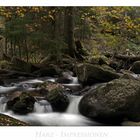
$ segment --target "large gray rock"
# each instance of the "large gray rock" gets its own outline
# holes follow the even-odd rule
[[[101,86],[97,87],[97,89],[93,89],[89,90],[87,94],[82,98],[79,104],[79,110],[82,115],[83,113],[83,115],[91,118],[104,123],[111,123],[111,124],[120,122],[125,118],[126,118],[132,121],[140,121],[140,81],[132,79],[125,79],[119,78],[121,79],[116,79],[112,81]]]
[[[85,85],[91,85],[95,83],[107,82],[120,77],[120,75],[116,73],[117,72],[110,70],[112,69],[107,68],[97,65],[90,64],[86,63],[85,64],[81,63],[82,64],[78,64],[77,67],[77,74],[79,81]]]

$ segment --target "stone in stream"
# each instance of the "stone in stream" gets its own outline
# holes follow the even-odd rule
[[[69,100],[66,94],[67,92],[63,85],[59,84],[60,83],[49,82],[45,82],[40,85],[39,86],[41,94],[44,95],[45,99],[51,104],[53,111],[57,112],[61,112],[65,111],[69,104]]]
[[[119,78],[121,79],[116,79],[110,82],[98,87],[97,88],[96,90],[94,89],[89,90],[86,95],[82,98],[79,104],[79,109],[80,113],[87,117],[91,118],[100,122],[108,124],[117,124],[121,122],[125,118],[126,118],[132,121],[140,121],[140,81],[133,79],[129,78],[125,79],[123,78]]]
[[[120,77],[120,75],[116,73],[117,72],[111,70],[108,68],[103,67],[99,65],[92,65],[94,64],[84,63],[86,64],[80,63],[82,64],[78,64],[77,67],[77,72],[78,80],[84,85],[92,85],[96,83],[107,82],[112,81],[110,80],[116,79]]]
[[[64,84],[62,83],[68,84],[72,82],[72,79],[70,78],[61,77],[57,79],[56,78],[56,82],[60,83]]]
[[[34,108],[34,104],[36,100],[35,99],[35,98],[26,93],[22,93],[19,97],[15,97],[13,100],[9,100],[7,103],[7,109],[11,110],[15,113],[20,114],[26,114],[32,112]]]
[[[46,97],[46,98],[50,103],[53,109],[53,111],[58,112],[64,112],[67,108],[69,104],[69,99],[68,98],[64,93],[64,89],[61,87],[57,87],[48,92],[47,96]]]

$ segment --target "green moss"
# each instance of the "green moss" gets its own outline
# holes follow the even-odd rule
[[[52,100],[57,98],[57,97],[63,93],[63,89],[60,87],[53,89],[49,92],[47,96],[49,100]]]
[[[0,63],[0,68],[3,69],[11,69],[12,65],[13,64],[5,60],[1,60]]]

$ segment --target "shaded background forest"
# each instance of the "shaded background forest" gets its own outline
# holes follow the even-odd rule
[[[80,40],[83,44],[84,48],[86,48],[88,55],[88,59],[99,55],[103,52],[109,52],[126,54],[133,55],[139,54],[140,44],[140,7],[0,7],[0,36],[1,57],[3,53],[11,57],[16,56],[20,58],[29,62],[36,63],[40,63],[42,59],[51,55],[57,62],[62,60],[62,56],[67,54],[74,57],[75,41]]]

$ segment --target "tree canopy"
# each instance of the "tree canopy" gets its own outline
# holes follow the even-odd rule
[[[100,52],[109,50],[125,52],[126,48],[137,53],[140,48],[140,8],[138,7],[0,7],[0,15],[4,21],[4,26],[1,30],[1,35],[4,36],[6,45],[3,49],[5,53],[11,55],[11,56],[15,55],[20,57],[29,61],[39,62],[41,59],[47,55],[52,54],[58,59],[61,59],[61,54],[72,53],[75,46],[74,41],[78,40],[82,41],[84,45],[91,55],[98,53],[98,49]]]

